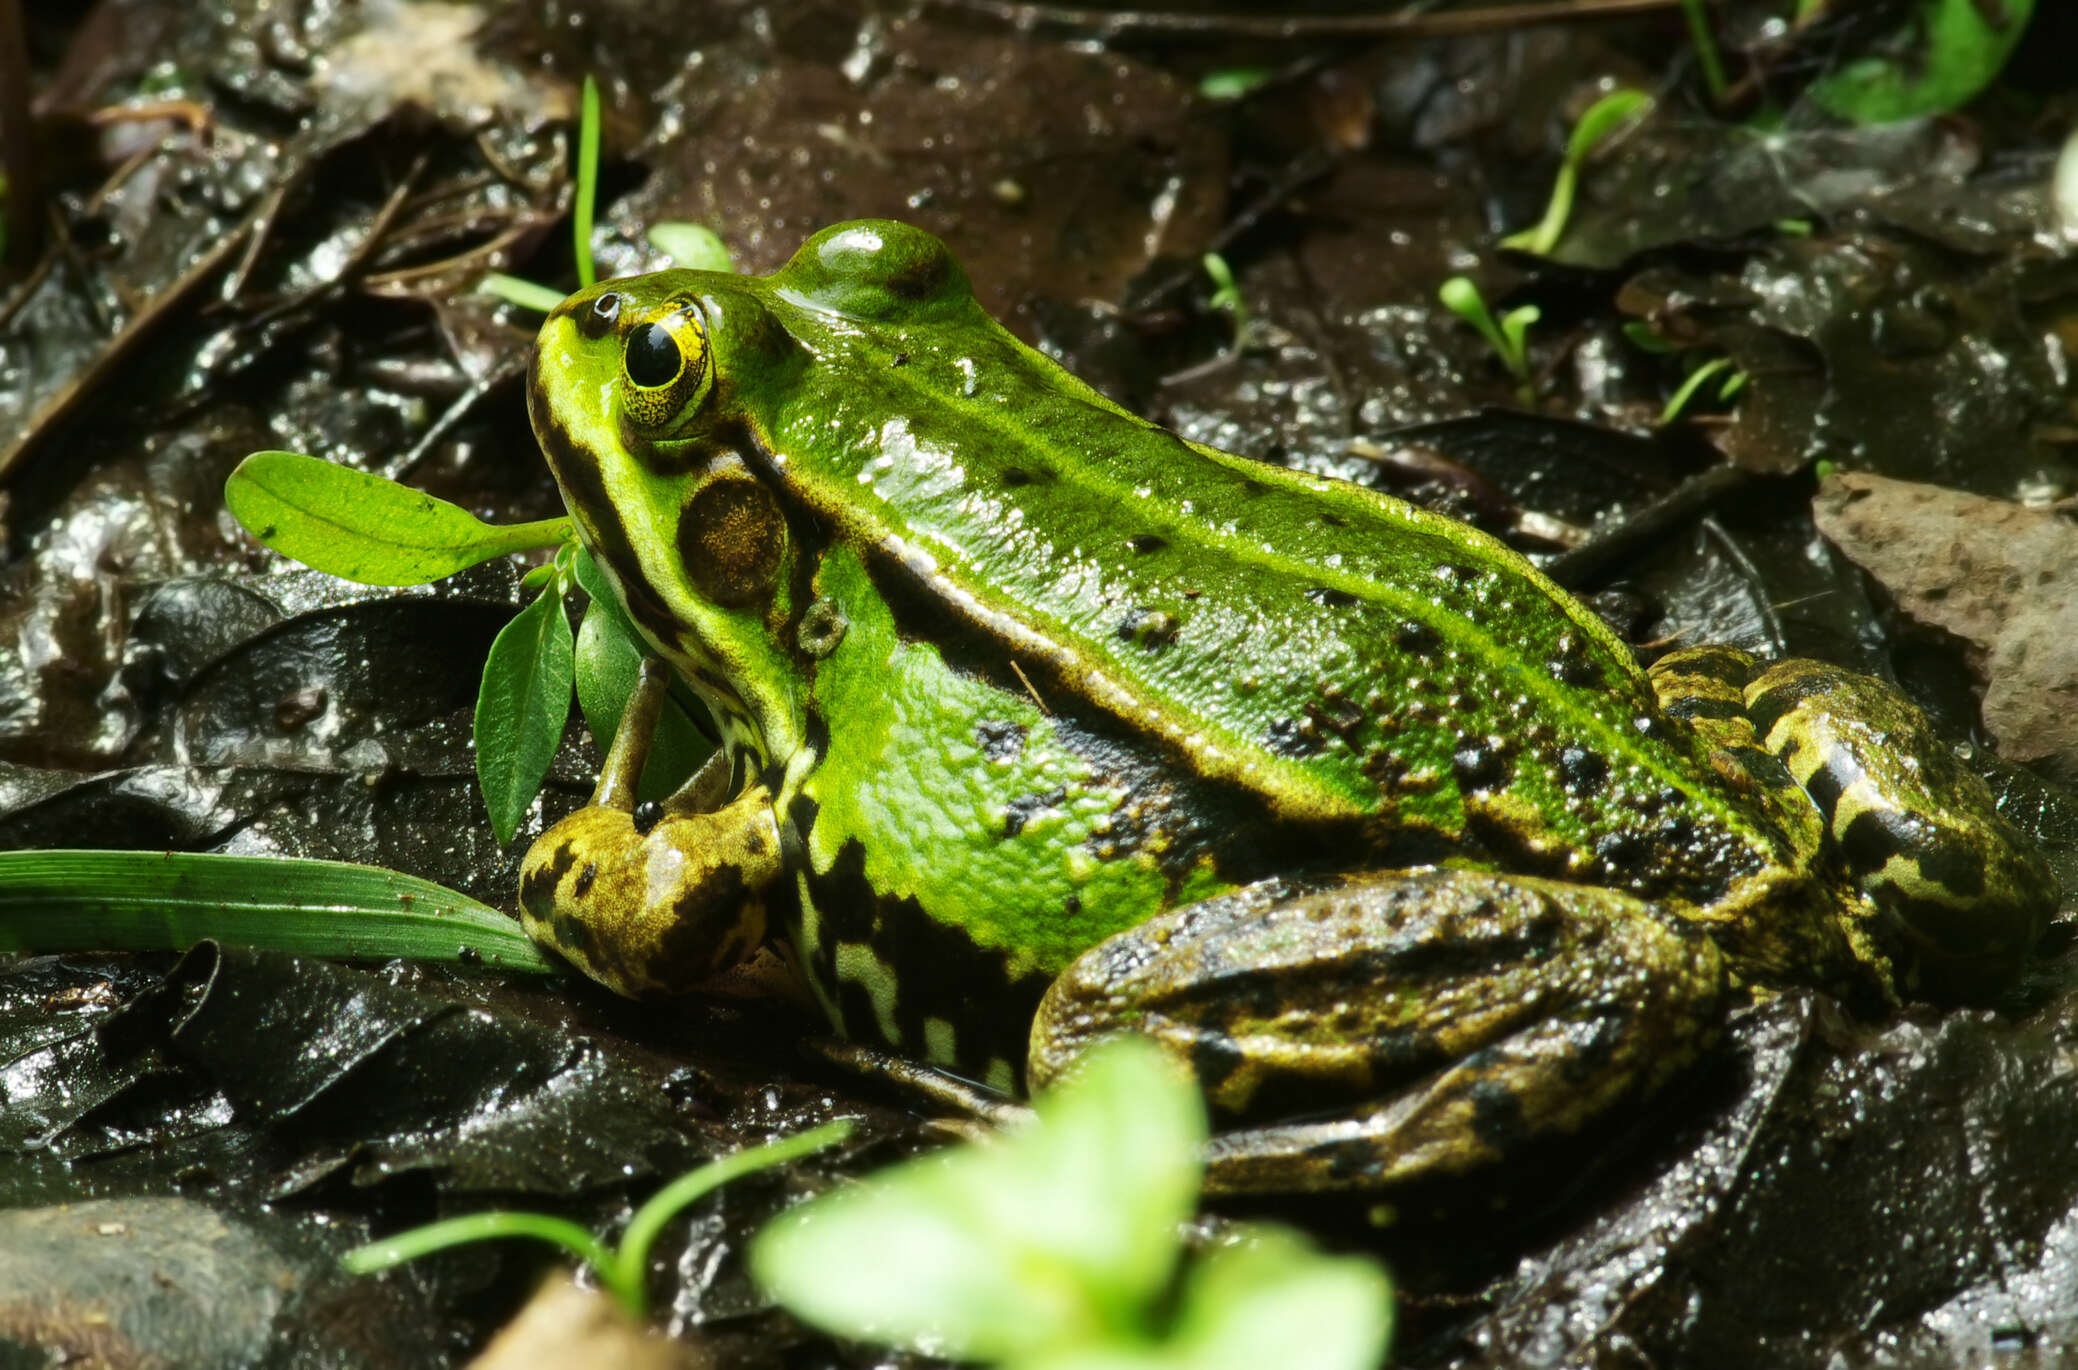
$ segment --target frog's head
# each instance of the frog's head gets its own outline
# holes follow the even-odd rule
[[[533,426],[587,547],[615,582],[632,621],[706,699],[736,741],[768,761],[790,755],[799,730],[791,714],[803,670],[800,616],[810,607],[801,569],[812,561],[799,543],[819,524],[789,492],[789,458],[777,452],[774,431],[788,406],[810,405],[803,376],[813,367],[841,390],[867,369],[845,359],[868,333],[942,337],[964,324],[987,324],[959,264],[934,236],[899,222],[858,220],[811,236],[785,268],[766,279],[684,269],[604,282],[571,295],[543,322],[530,370],[529,403]]]
[[[748,456],[757,451],[746,426],[758,423],[759,398],[802,364],[799,346],[764,305],[765,282],[718,273],[671,271],[597,284],[566,299],[543,323],[531,363],[528,393],[531,422],[585,545],[615,584],[631,620],[701,695],[734,743],[765,761],[789,755],[796,739],[790,621],[798,611],[793,530],[772,474]]]

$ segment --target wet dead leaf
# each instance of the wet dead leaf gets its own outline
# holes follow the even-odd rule
[[[1863,473],[1840,473],[1823,482],[1813,506],[1819,527],[1845,554],[1882,583],[1908,617],[1963,640],[1971,667],[1985,683],[1983,720],[2007,760],[2044,764],[2063,779],[2078,777],[2078,527],[2062,515],[2005,501]]]

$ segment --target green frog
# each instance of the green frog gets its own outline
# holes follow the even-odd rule
[[[1015,338],[986,313],[942,242],[898,221],[858,221],[823,230],[765,279],[683,270],[605,282],[566,299],[542,325],[529,379],[531,421],[584,543],[654,653],[611,747],[593,802],[550,829],[527,854],[521,898],[529,932],[597,980],[629,996],[678,992],[776,944],[840,1033],[1008,1090],[1049,1081],[1091,1040],[1121,1030],[1153,1036],[1195,1072],[1221,1121],[1214,1175],[1228,1191],[1376,1190],[1488,1166],[1641,1100],[1705,1049],[1733,1001],[1786,984],[1818,985],[1876,1011],[1908,994],[1984,997],[2011,979],[2058,900],[2052,873],[1908,702],[1884,684],[1810,662],[1763,663],[1732,649],[1675,652],[1648,671],[1595,615],[1491,536],[1361,486],[1266,465],[1186,440],[1123,409]],[[702,700],[721,734],[715,757],[642,826],[633,801],[660,699],[673,674]]]

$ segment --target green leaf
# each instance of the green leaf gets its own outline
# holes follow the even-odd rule
[[[1992,24],[1979,0],[1923,0],[1917,27],[1924,30],[1924,41],[1910,57],[1871,56],[1852,62],[1814,83],[1809,94],[1824,110],[1861,125],[1894,122],[1955,110],[1968,102],[1994,80],[2023,36],[2034,8],[2034,0],[2002,0],[2003,25]]]
[[[572,636],[558,586],[550,586],[500,630],[486,659],[474,720],[479,783],[499,842],[511,842],[546,776],[569,715],[574,670]]]
[[[70,952],[183,950],[204,938],[239,947],[350,959],[406,958],[445,962],[474,961],[528,973],[552,973],[556,968],[511,919],[471,898],[423,879],[374,867],[338,862],[190,853],[116,851],[30,850],[0,853],[0,952],[46,954]]]
[[[764,1229],[752,1247],[752,1270],[759,1282],[797,1316],[842,1336],[888,1343],[925,1354],[960,1359],[1001,1359],[1036,1355],[1140,1334],[1176,1268],[1180,1225],[1194,1206],[1205,1121],[1196,1089],[1151,1044],[1131,1039],[1096,1049],[1073,1077],[1035,1103],[1035,1122],[992,1145],[962,1149],[912,1162],[791,1211]]]
[[[1526,337],[1528,329],[1541,319],[1541,309],[1535,305],[1522,305],[1508,312],[1500,321],[1500,331],[1507,345],[1504,351],[1504,360],[1511,359],[1511,369],[1520,378],[1527,378],[1527,356]]]
[[[476,289],[479,293],[490,294],[517,306],[546,314],[558,306],[565,297],[563,292],[500,272],[489,272],[478,282]]]
[[[1200,79],[1198,93],[1205,99],[1217,101],[1237,100],[1262,86],[1275,74],[1275,69],[1267,66],[1234,66],[1210,70]]]
[[[1298,1234],[1276,1227],[1250,1226],[1238,1240],[1198,1260],[1189,1274],[1173,1333],[1155,1344],[1084,1349],[1014,1361],[1015,1370],[1253,1370],[1267,1366],[1302,1366],[1309,1370],[1369,1370],[1382,1362],[1391,1328],[1391,1285],[1381,1269],[1367,1258],[1323,1256]]]
[[[702,225],[680,221],[662,221],[652,225],[647,234],[649,242],[681,267],[720,272],[733,271],[731,256],[717,233]]]
[[[567,517],[515,525],[489,525],[457,506],[396,482],[320,459],[282,450],[251,453],[226,479],[225,500],[232,513],[258,541],[313,568],[363,585],[402,586],[429,583],[499,555],[560,543],[569,535]]]

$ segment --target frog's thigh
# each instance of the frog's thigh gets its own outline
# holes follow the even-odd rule
[[[521,887],[521,920],[531,937],[561,953],[588,976],[629,997],[682,992],[743,961],[762,943],[766,929],[765,893],[781,872],[780,840],[768,792],[761,786],[711,813],[668,813],[645,833],[636,831],[632,815],[616,807],[592,804],[566,817],[537,840],[524,860]]]
[[[1999,814],[1989,789],[1936,735],[1924,715],[1887,683],[1819,662],[1791,660],[1768,667],[1746,686],[1747,711],[1757,732],[1812,798],[1847,865],[1887,925],[1907,939],[1928,989],[1961,996],[1985,992],[2009,980],[2057,905],[2058,887],[2046,859]]]
[[[1043,1085],[1094,1039],[1123,1029],[1154,1038],[1197,1074],[1217,1115],[1246,1126],[1216,1142],[1212,1185],[1226,1192],[1335,1188],[1370,1189],[1488,1166],[1555,1134],[1568,1134],[1653,1089],[1696,1056],[1718,1030],[1727,987],[1718,949],[1699,931],[1660,919],[1630,895],[1541,880],[1459,871],[1372,874],[1294,897],[1260,885],[1174,911],[1112,938],[1077,959],[1048,992],[1032,1030],[1031,1078]],[[1325,1121],[1275,1126],[1281,1112]]]

